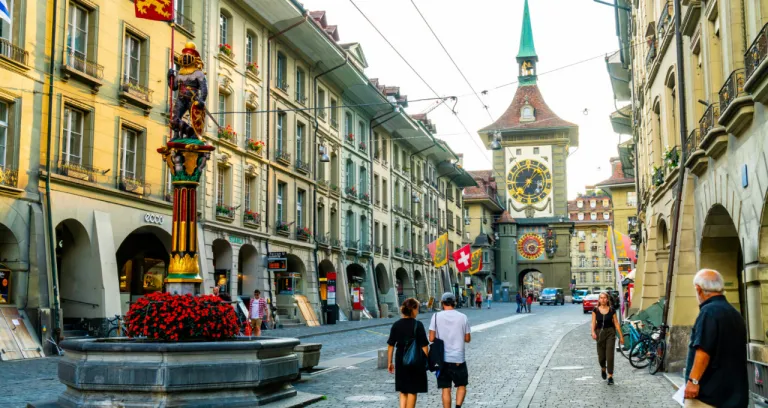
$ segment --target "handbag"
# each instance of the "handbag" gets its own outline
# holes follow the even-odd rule
[[[439,339],[438,322],[437,315],[438,317],[439,313],[435,315],[435,327],[436,335],[434,341],[429,347],[428,360],[428,369],[433,372],[438,371],[442,369],[444,364],[444,344],[443,340]]]
[[[418,343],[416,340],[416,330],[418,326],[419,322],[414,320],[413,338],[407,342],[407,346],[403,356],[403,366],[411,368],[424,367],[425,362],[424,362],[422,350],[418,347]]]

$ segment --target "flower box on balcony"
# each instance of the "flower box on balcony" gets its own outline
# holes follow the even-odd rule
[[[305,241],[309,241],[312,236],[312,234],[309,228],[305,227],[297,227],[296,235],[296,239],[298,240]]]
[[[246,71],[249,73],[255,75],[253,76],[258,76],[260,72],[258,64],[255,62],[250,62],[246,63]]]
[[[355,138],[355,137],[353,133],[349,133],[345,138],[346,142],[351,143],[349,144],[354,144]]]
[[[356,199],[358,198],[357,193],[356,187],[352,186],[350,186],[345,189],[345,193],[348,198]]]
[[[365,151],[367,148],[366,143],[363,141],[361,141],[358,146],[360,151],[365,152]]]
[[[223,204],[216,204],[216,217],[219,219],[226,219],[227,221],[231,221],[234,219],[235,211],[234,207]]]
[[[275,153],[275,160],[280,163],[287,166],[291,164],[291,156],[289,152],[285,152],[278,149]]]
[[[132,177],[120,176],[118,183],[118,188],[122,191],[133,193],[139,195],[144,195],[145,191],[145,183],[141,180]]]
[[[144,111],[144,115],[148,116],[152,108],[152,97],[153,91],[137,83],[132,79],[124,78],[121,84],[120,90],[120,98],[119,102],[123,107],[127,102],[140,108]]]
[[[289,236],[290,234],[290,226],[289,224],[284,222],[278,221],[276,227],[276,232],[278,235]]]
[[[84,181],[91,182],[95,182],[97,175],[99,172],[98,170],[90,167],[70,162],[64,162],[59,167],[59,171],[62,175]]]
[[[338,186],[335,184],[331,183],[329,187],[330,190],[332,194],[334,194],[338,195],[339,193],[339,186]]]
[[[255,228],[259,228],[261,223],[261,217],[259,213],[250,211],[251,210],[246,210],[244,214],[243,220],[245,225]]]
[[[231,58],[234,56],[231,45],[226,43],[224,44],[219,44],[219,52],[224,55]]]
[[[310,172],[310,164],[300,159],[297,159],[296,164],[296,170],[300,172],[305,174],[309,174]]]
[[[250,151],[255,153],[256,155],[261,156],[262,154],[263,149],[265,145],[263,141],[251,139],[247,139],[247,149]]]
[[[237,134],[229,124],[225,127],[219,127],[217,133],[218,139],[234,144],[236,144]]]
[[[360,195],[361,200],[367,203],[370,203],[371,199],[370,198],[370,193],[366,192]]]

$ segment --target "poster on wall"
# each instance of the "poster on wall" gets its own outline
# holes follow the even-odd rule
[[[11,286],[10,279],[11,271],[6,269],[0,269],[0,304],[5,304],[10,303],[10,284]]]

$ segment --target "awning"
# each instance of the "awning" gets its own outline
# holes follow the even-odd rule
[[[437,168],[438,176],[447,178],[459,188],[476,187],[477,185],[473,177],[458,165],[446,160],[438,163]]]
[[[631,139],[623,143],[618,146],[618,150],[623,172],[626,178],[635,178],[635,144]]]
[[[631,106],[632,105],[628,105],[620,109],[611,113],[610,116],[612,127],[615,133],[621,134],[632,135]]]
[[[631,80],[630,71],[626,65],[621,60],[621,51],[617,51],[607,57],[606,58],[606,64],[612,87],[615,100],[624,102],[631,100],[631,94],[630,82]]]

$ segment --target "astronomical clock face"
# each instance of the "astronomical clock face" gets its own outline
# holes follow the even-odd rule
[[[545,249],[545,244],[543,238],[536,234],[530,233],[522,236],[518,241],[518,253],[524,258],[531,260],[539,258],[543,253]]]
[[[518,162],[510,169],[507,175],[507,189],[510,196],[519,203],[526,204],[536,204],[543,200],[550,194],[552,187],[552,175],[548,168],[540,162],[535,160],[526,159]]]

